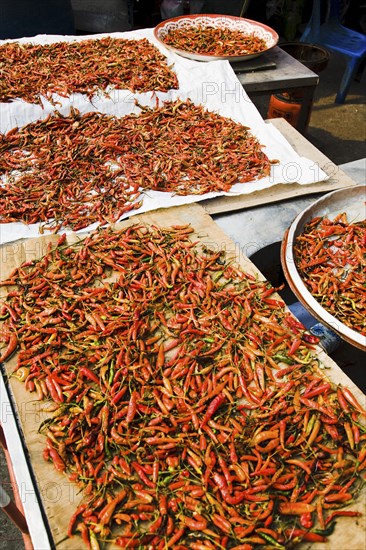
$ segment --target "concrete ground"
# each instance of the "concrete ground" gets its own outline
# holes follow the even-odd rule
[[[342,76],[346,67],[346,58],[332,53],[326,68],[319,73],[319,82],[316,88],[311,116],[308,129],[305,137],[316,147],[337,165],[343,164],[365,158],[366,154],[365,142],[366,132],[366,67],[359,81],[353,80],[344,104],[336,104],[335,99]],[[267,117],[269,97],[265,96],[252,98],[263,119]]]
[[[332,54],[325,70],[319,73],[320,80],[316,90],[312,113],[306,138],[337,165],[346,163],[366,157],[365,141],[366,133],[366,69],[364,70],[359,82],[355,80],[352,83],[344,104],[336,104],[334,101],[346,64],[345,58]]]
[[[365,147],[366,127],[366,106],[365,102],[366,80],[366,69],[360,82],[354,81],[343,105],[334,104],[335,97],[345,66],[345,60],[332,54],[326,69],[320,73],[320,81],[316,91],[314,103],[308,131],[306,137],[321,151],[337,165],[352,162],[366,157]],[[4,513],[0,510],[0,550],[20,550],[24,549],[23,539],[18,531]],[[10,494],[6,463],[0,448],[0,481]],[[69,550],[77,550],[71,546]],[[38,548],[34,550],[44,550]]]

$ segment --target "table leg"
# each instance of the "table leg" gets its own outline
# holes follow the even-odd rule
[[[301,108],[297,125],[297,129],[300,133],[305,134],[307,130],[310,120],[313,103],[314,99],[314,95],[316,86],[307,86],[300,89],[294,91],[294,92],[298,91],[302,96],[301,104]]]

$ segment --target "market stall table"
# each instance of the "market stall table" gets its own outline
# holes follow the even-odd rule
[[[9,443],[9,447],[18,484],[20,491],[25,494],[24,507],[34,547],[46,550],[52,546],[51,539],[55,541],[57,548],[70,548],[70,540],[62,540],[67,519],[64,511],[65,497],[69,506],[74,505],[78,497],[64,478],[62,483],[57,482],[53,468],[50,464],[44,463],[42,456],[43,442],[37,441],[37,428],[41,414],[36,401],[27,401],[27,395],[18,383],[16,391],[17,410],[14,415],[20,417],[20,422],[25,431],[26,448],[24,454],[22,450],[24,441],[17,431],[11,407],[12,398],[8,398],[8,392],[2,379],[0,389],[2,410],[7,412],[2,419],[6,439]],[[174,223],[191,223],[199,235],[204,235],[207,242],[216,242],[235,253],[239,237],[240,251],[249,256],[251,251],[242,246],[249,243],[236,235],[231,241],[214,222],[198,203],[177,208],[152,212],[142,215],[147,222],[158,222],[167,225]],[[352,518],[344,518],[344,522],[340,528],[343,532],[336,531],[336,536],[341,548],[345,545],[349,548],[360,550],[358,532],[363,533],[363,528],[357,526]],[[351,389],[362,403],[364,396],[360,391],[332,360],[328,358],[323,352],[319,351],[322,355],[322,359],[327,366],[330,377],[337,383],[342,383]],[[37,493],[32,487],[32,476],[27,471],[27,461],[29,457],[40,486],[41,507],[38,506]],[[332,547],[332,537],[329,543],[311,547],[327,550]],[[250,222],[252,225],[263,224],[263,219],[252,217]],[[43,524],[41,517],[42,505],[46,510],[47,522]],[[226,214],[226,220],[237,220],[240,214]],[[344,175],[343,185],[350,185],[354,183]],[[7,244],[5,257],[9,259],[11,246]],[[253,212],[249,207],[242,215],[252,216]],[[353,540],[349,542],[349,528],[355,536]],[[15,243],[15,250],[18,255],[21,244]],[[274,208],[283,208],[283,204],[274,204]],[[48,541],[49,533],[48,527],[51,527],[52,535]],[[301,139],[296,145],[301,149]],[[244,259],[245,265],[250,265],[249,261]],[[33,512],[38,509],[38,515]],[[337,182],[332,184],[337,187]],[[220,226],[221,220],[217,219]],[[341,187],[342,182],[338,182]],[[258,240],[263,238],[258,236]]]
[[[52,538],[58,548],[70,548],[70,541],[64,536],[70,510],[80,498],[78,491],[66,478],[57,478],[52,465],[43,460],[43,443],[38,433],[39,423],[44,416],[38,402],[13,380],[6,387],[1,377],[0,400],[3,414],[1,418],[26,516],[35,548],[45,550],[53,545]],[[231,196],[210,201],[207,209],[210,213],[228,212],[274,201],[278,203],[287,198],[314,192],[324,192],[329,189],[348,186],[352,182],[342,177],[340,181],[331,178],[320,182],[310,160],[301,165],[302,159],[292,156],[291,151],[287,162],[296,159],[297,167],[301,166],[308,171],[308,178],[300,185],[277,179],[268,182],[269,188],[243,196]],[[207,243],[226,247],[234,252],[236,244],[225,235],[200,205],[192,204],[179,207],[152,211],[132,219],[131,224],[140,219],[156,224],[191,223],[200,239],[205,238]],[[270,93],[277,90],[273,86],[290,88],[292,82],[295,87],[310,84],[315,87],[317,77],[297,62],[276,48],[274,52],[276,68],[268,68],[269,80],[265,70],[246,75],[247,82],[253,81],[252,91],[262,93],[258,86]],[[201,66],[193,66],[175,58],[175,62],[180,69],[185,85],[178,93],[192,94],[196,102],[202,103],[204,91],[208,95],[209,90],[202,85],[213,82],[224,92],[230,92],[246,77],[242,74],[237,82],[228,64],[216,63],[211,78],[208,64],[206,77]],[[41,249],[52,237],[44,238],[38,236],[35,241],[28,241],[25,245],[20,241],[14,242],[14,233],[10,232],[8,243],[1,248],[4,274],[14,260],[19,263]],[[53,111],[54,106],[49,104],[45,108],[24,106],[18,111],[18,104],[14,102],[4,106],[2,112],[2,123],[6,132],[19,123],[20,111],[24,117],[22,124],[41,118]],[[222,103],[220,94],[209,98],[208,108],[236,117],[245,123],[247,114],[253,107],[245,95],[246,103],[238,105],[233,97],[226,103]],[[109,109],[113,113],[126,114],[130,109],[123,91],[121,96],[117,93],[112,103],[99,97],[93,105],[93,109]],[[267,146],[278,145],[278,154],[272,153],[272,157],[279,158],[287,144],[281,140],[281,134],[269,134]],[[337,382],[341,381],[353,388],[352,384],[331,361],[324,357]],[[80,97],[70,100],[74,107],[82,107],[83,112],[90,110],[90,104]],[[252,112],[249,127],[265,126],[257,113]],[[329,176],[336,167],[324,158],[324,170]],[[299,152],[313,160],[316,171],[318,159],[301,150],[299,145]],[[256,270],[249,260],[240,255],[242,264]],[[63,98],[62,108],[66,111],[70,105],[69,98]],[[291,71],[281,60],[296,68]],[[34,487],[34,474],[38,484],[38,491]],[[28,461],[33,469],[33,473],[29,472]],[[193,81],[197,89],[190,87]],[[19,419],[19,426],[16,425],[15,418]],[[193,70],[197,71],[195,79]]]

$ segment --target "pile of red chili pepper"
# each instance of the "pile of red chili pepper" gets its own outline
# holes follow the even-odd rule
[[[105,37],[103,38],[69,42],[58,42],[50,44],[39,44],[10,42],[0,45],[0,101],[7,102],[18,99],[42,105],[41,96],[51,100],[54,93],[66,98],[74,93],[81,93],[91,97],[99,92],[108,93],[113,89],[127,89],[135,92],[160,91],[164,92],[178,87],[177,76],[167,64],[167,59],[157,48],[146,39],[133,40]]]
[[[74,245],[67,244],[65,236],[39,260],[31,261],[15,269],[3,283],[9,291],[1,306],[3,350],[0,361],[7,361],[13,352],[17,352],[17,364],[14,375],[54,413],[39,426],[47,441],[43,457],[79,487],[85,497],[70,519],[69,536],[80,535],[88,547],[97,550],[103,542],[112,542],[123,548],[199,550],[271,548],[286,549],[301,541],[322,542],[331,534],[338,516],[360,516],[359,512],[342,509],[353,502],[363,487],[366,464],[366,431],[362,418],[366,413],[350,391],[329,381],[320,370],[318,356],[313,350],[316,339],[288,312],[270,284],[240,269],[221,249],[210,250],[192,240],[190,226],[174,226],[166,229],[138,224],[114,232],[111,228],[96,231]]]
[[[296,265],[304,283],[316,300],[329,312],[346,325],[361,334],[366,336],[366,220],[356,223],[349,222],[345,213],[341,213],[332,220],[327,217],[316,217],[306,224],[303,231],[296,239],[294,246],[294,250]]]
[[[248,55],[266,50],[267,46],[266,41],[258,36],[254,33],[245,33],[241,31],[218,27],[197,25],[188,27],[169,29],[167,33],[162,37],[163,42],[170,46],[183,51],[220,56],[237,56]]]
[[[28,224],[42,222],[48,230],[68,226],[76,230],[97,222],[104,223],[117,221],[124,213],[140,207],[141,192],[152,189],[183,195],[227,191],[236,183],[249,181],[270,174],[270,163],[257,139],[252,135],[247,127],[191,103],[177,100],[155,108],[141,107],[141,112],[120,118],[99,113],[87,113],[83,115],[73,108],[68,117],[57,113],[20,129],[15,128],[0,138],[0,174],[4,175],[0,199],[0,222],[22,221]]]

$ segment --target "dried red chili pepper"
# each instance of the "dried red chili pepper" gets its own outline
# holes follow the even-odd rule
[[[326,527],[338,510],[352,501],[363,486],[366,466],[366,431],[361,421],[365,411],[350,391],[327,380],[318,365],[319,359],[299,336],[299,327],[290,323],[285,307],[269,307],[262,298],[269,295],[268,283],[233,266],[231,259],[191,242],[189,226],[164,229],[136,224],[122,230],[101,229],[71,246],[64,237],[40,259],[16,268],[2,284],[12,288],[4,300],[2,327],[5,349],[11,336],[15,336],[19,380],[43,399],[52,400],[51,415],[38,429],[46,438],[45,459],[77,485],[85,500],[70,520],[69,535],[80,532],[84,541],[112,541],[123,547],[188,547],[193,543],[209,546],[207,542],[241,548],[244,539],[254,548],[325,540],[325,536],[311,530]],[[76,273],[88,273],[88,277],[74,277]],[[49,326],[56,330],[50,334],[43,330]],[[170,275],[178,264],[173,281]]]
[[[268,47],[266,41],[254,33],[246,33],[242,31],[219,27],[215,27],[208,25],[194,25],[181,28],[171,28],[165,34],[161,36],[162,41],[168,45],[180,50],[187,52],[192,52],[217,56],[238,56],[247,55],[263,51]]]
[[[165,91],[179,86],[175,73],[168,67],[166,58],[157,48],[146,39],[133,40],[108,37],[97,39],[57,42],[50,44],[39,44],[10,42],[0,45],[0,65],[3,69],[0,101],[9,101],[19,98],[29,102],[42,104],[41,97],[52,100],[52,94],[58,94],[65,97],[75,93],[83,93],[91,97],[99,91],[109,94],[113,88],[126,89],[133,91]]]
[[[338,215],[332,220],[325,216],[312,219],[305,226],[303,231],[296,239],[294,245],[295,262],[304,283],[317,301],[329,312],[343,323],[361,334],[366,335],[365,321],[366,313],[365,287],[366,281],[365,261],[366,247],[366,220],[355,223],[349,222],[346,215],[343,213]]]
[[[0,222],[22,221],[26,224],[40,222],[48,229],[55,230],[68,226],[78,230],[94,223],[112,223],[128,212],[141,207],[143,191],[151,189],[182,195],[229,191],[234,184],[255,180],[270,174],[270,163],[257,139],[242,125],[187,101],[178,100],[153,109],[142,107],[140,113],[119,118],[98,113],[81,114],[72,108],[68,117],[56,114],[0,136],[0,174],[6,176],[0,199]],[[164,287],[174,284],[179,263],[172,266],[171,281],[165,280]],[[63,274],[61,269],[58,273],[49,273],[47,277],[62,280]],[[117,264],[110,258],[111,268]]]

